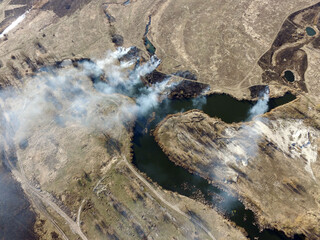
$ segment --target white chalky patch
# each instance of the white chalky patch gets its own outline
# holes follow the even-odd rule
[[[305,125],[302,120],[293,120],[287,121],[283,120],[271,121],[272,131],[269,127],[268,135],[267,132],[263,133],[269,141],[271,141],[278,146],[281,150],[289,155],[293,158],[301,158],[306,160],[306,166],[305,168],[312,176],[315,179],[311,166],[312,163],[316,162],[317,158],[317,145],[316,141],[320,134],[313,128]],[[263,128],[266,129],[266,127]]]
[[[284,153],[295,159],[304,159],[306,163],[305,170],[310,173],[313,178],[315,179],[311,164],[317,161],[317,138],[319,138],[319,133],[312,127],[305,125],[302,120],[272,120],[274,121],[259,119],[254,121],[252,125],[247,125],[243,127],[238,131],[233,128],[226,129],[226,137],[232,139],[232,141],[228,142],[225,149],[221,150],[219,156],[227,162],[235,162],[239,165],[240,161],[245,167],[248,163],[248,159],[255,157],[258,152],[258,144],[261,139],[266,139],[271,142]]]
[[[17,26],[24,20],[26,16],[29,11],[27,11],[27,12],[20,16],[14,21],[0,34],[0,38],[1,38],[6,34],[7,34]]]

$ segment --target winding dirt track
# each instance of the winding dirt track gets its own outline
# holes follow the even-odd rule
[[[40,190],[36,188],[29,182],[24,173],[23,168],[14,166],[6,154],[5,157],[2,159],[4,164],[10,169],[12,174],[18,182],[20,182],[23,189],[30,199],[34,204],[36,208],[46,216],[49,215],[45,208],[49,207],[53,210],[64,219],[66,224],[70,227],[71,231],[79,236],[83,240],[88,240],[80,228],[75,221],[68,216],[52,199],[50,194]],[[61,234],[64,239],[69,239],[63,231],[53,219],[52,217],[48,217],[49,219]],[[9,150],[10,152],[13,145],[14,147],[13,141],[8,135],[2,137],[4,137]],[[10,126],[4,117],[2,120],[5,126]],[[19,166],[19,159],[16,165]],[[10,131],[10,129],[7,130]]]
[[[80,217],[83,205],[86,202],[83,200],[79,208],[76,222],[71,218],[52,200],[52,196],[48,193],[34,187],[28,180],[24,173],[24,171],[18,160],[17,167],[13,165],[8,157],[5,157],[3,160],[5,164],[11,171],[16,180],[20,182],[22,187],[36,208],[48,218],[61,234],[64,239],[68,240],[67,236],[47,211],[46,208],[49,207],[56,213],[62,217],[73,233],[78,235],[82,240],[89,240],[82,231],[80,226],[81,226]],[[185,217],[185,218],[195,220],[190,216],[184,212],[176,205],[174,205],[166,200],[147,180],[138,173],[131,163],[127,160],[125,156],[122,156],[122,160],[117,163],[123,162],[142,183],[164,204],[179,214]],[[197,225],[208,235],[211,239],[216,240],[216,239],[209,230],[197,221],[192,221]],[[107,171],[116,163],[119,158],[113,158],[107,167]],[[8,148],[11,149],[10,146],[14,146],[12,139],[7,136],[6,141]],[[97,184],[94,190],[99,184],[103,179],[101,179]]]
[[[7,165],[10,169],[13,175],[20,183],[26,193],[32,201],[39,211],[49,218],[49,219],[61,234],[64,239],[68,240],[68,238],[52,217],[48,216],[48,212],[46,211],[46,207],[49,207],[55,212],[63,218],[73,233],[78,235],[82,240],[89,240],[82,231],[80,226],[81,226],[80,217],[83,205],[86,202],[83,200],[79,208],[76,222],[71,218],[53,201],[50,194],[40,190],[34,187],[28,180],[24,175],[23,170],[21,171],[16,167],[7,159],[5,159]],[[123,156],[121,162],[124,162],[125,164],[140,181],[149,188],[150,191],[165,205],[186,218],[190,219],[191,217],[184,212],[176,205],[174,205],[166,200],[145,178],[141,176],[127,159]],[[211,239],[216,240],[216,239],[209,230],[200,223],[198,221],[194,221]],[[110,164],[109,168],[116,162],[116,157]]]
[[[78,211],[77,220],[77,224],[79,227],[80,229],[81,219],[80,221],[81,216],[81,212],[84,204],[86,200],[84,199],[81,204]]]
[[[153,188],[149,182],[138,173],[132,165],[132,164],[129,163],[125,156],[123,156],[123,160],[126,165],[134,174],[138,179],[142,181],[157,198],[168,207],[185,217],[189,219],[192,218],[184,212],[180,210],[178,206],[172,204],[162,197],[162,196],[157,190]],[[194,223],[198,225],[202,230],[206,232],[209,237],[214,240],[216,240],[216,239],[209,230],[200,223],[198,221],[194,221]]]
[[[31,185],[24,175],[8,162],[8,165],[12,166],[11,167],[11,171],[14,176],[21,184],[23,188],[33,202],[36,202],[40,200],[45,206],[49,207],[62,217],[65,221],[65,222],[70,228],[72,232],[78,235],[79,235],[82,240],[88,240],[88,239],[83,233],[80,227],[81,226],[78,226],[76,222],[71,219],[59,206],[50,199],[50,195],[43,192],[37,189]],[[63,235],[66,237],[65,233]],[[56,226],[56,223],[53,224]]]

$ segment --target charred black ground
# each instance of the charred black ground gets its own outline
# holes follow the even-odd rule
[[[268,83],[275,81],[285,85],[289,83],[283,78],[282,73],[288,69],[294,70],[297,74],[294,86],[297,90],[308,92],[305,82],[305,78],[304,75],[308,66],[308,61],[306,52],[301,48],[310,43],[316,48],[320,50],[320,36],[313,30],[315,34],[311,34],[306,31],[306,28],[310,28],[310,26],[314,26],[314,28],[320,28],[320,22],[318,14],[320,10],[320,2],[310,7],[303,9],[292,14],[285,20],[270,49],[259,59],[258,64],[264,71],[262,75],[263,82]]]

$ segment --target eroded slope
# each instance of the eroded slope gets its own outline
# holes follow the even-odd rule
[[[305,98],[301,97],[294,102],[283,106],[261,117],[257,117],[251,122],[235,124],[226,124],[219,119],[211,118],[199,111],[191,111],[186,113],[170,116],[160,124],[155,133],[157,141],[172,161],[206,178],[214,183],[230,189],[239,195],[246,205],[256,213],[261,226],[270,226],[284,231],[289,235],[296,233],[303,233],[310,239],[317,239],[320,233],[318,227],[320,223],[319,214],[320,209],[319,200],[319,171],[320,127],[319,110]]]

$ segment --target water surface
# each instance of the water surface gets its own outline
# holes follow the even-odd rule
[[[137,119],[134,131],[133,146],[134,153],[133,162],[140,171],[144,172],[154,181],[164,188],[192,198],[196,198],[200,195],[203,200],[222,211],[229,219],[245,229],[249,235],[249,239],[271,240],[289,240],[282,232],[270,230],[259,231],[255,221],[253,212],[245,209],[244,205],[234,197],[228,196],[226,192],[210,184],[204,179],[194,174],[189,173],[186,169],[176,165],[168,159],[150,133],[163,118],[170,114],[187,111],[199,107],[207,114],[213,117],[218,117],[228,123],[244,121],[248,118],[248,110],[256,103],[251,101],[239,101],[226,94],[216,94],[201,98],[200,97],[199,102],[191,99],[177,100],[165,100],[157,107],[151,110],[155,112],[155,121],[148,123],[149,114],[143,117]],[[296,99],[292,94],[288,93],[282,97],[275,99],[270,99],[269,104],[269,110]],[[296,236],[296,239],[303,239]]]
[[[36,217],[34,213],[30,209],[30,204],[25,195],[19,183],[14,180],[9,172],[0,165],[0,239],[9,240],[28,240],[37,239],[33,229]]]
[[[294,73],[292,71],[288,70],[286,72],[285,70],[284,77],[285,77],[287,81],[292,82],[294,82],[295,78]]]
[[[307,27],[306,30],[307,34],[310,36],[312,36],[316,35],[316,31],[311,27]]]

